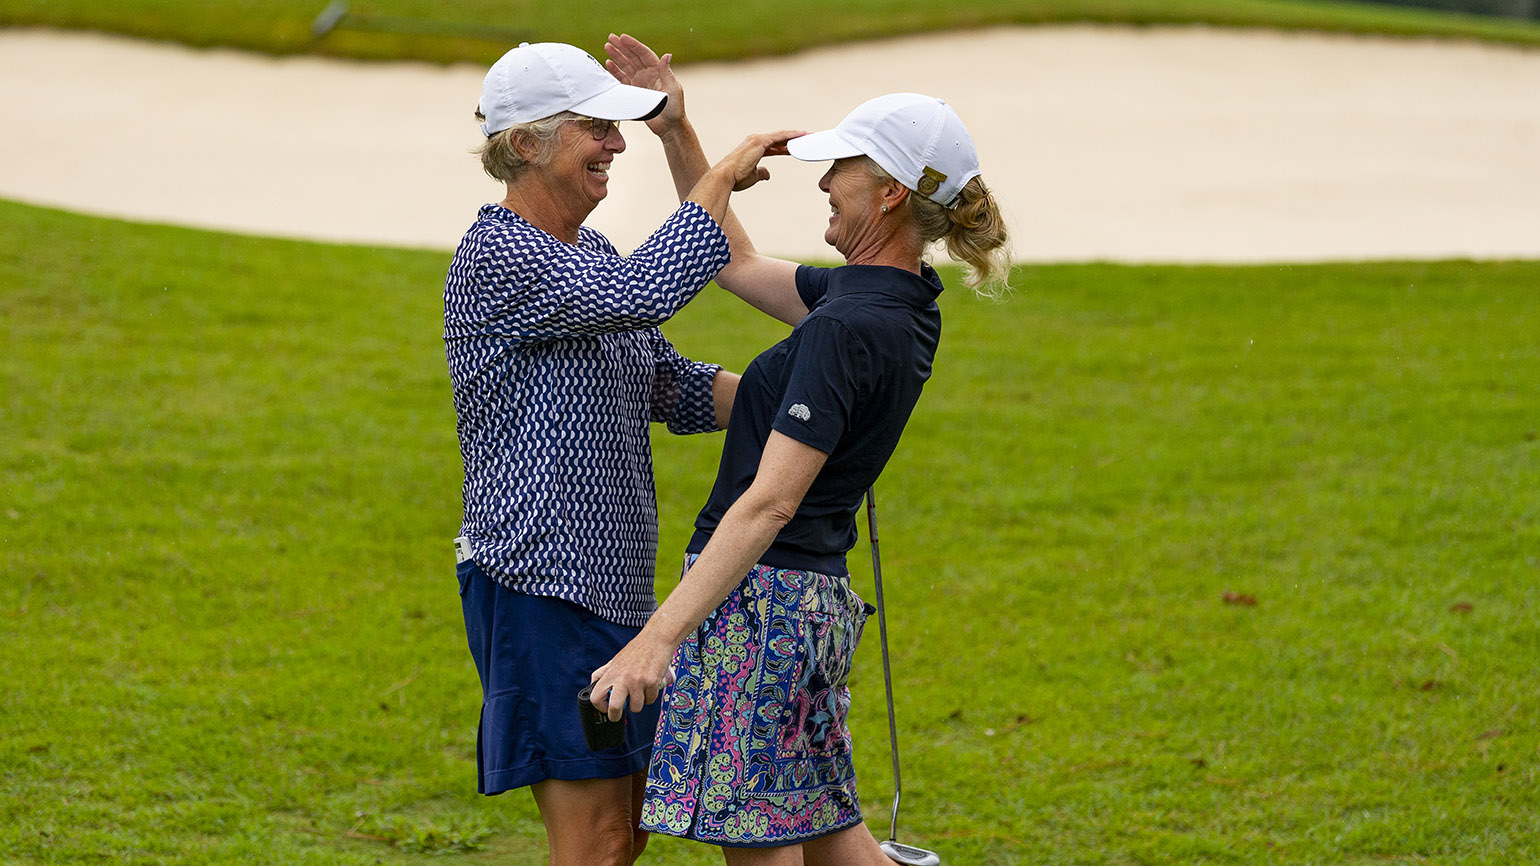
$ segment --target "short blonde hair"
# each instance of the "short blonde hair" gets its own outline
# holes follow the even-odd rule
[[[556,114],[530,122],[515,124],[490,136],[478,151],[484,171],[495,180],[511,182],[531,167],[544,164],[555,154],[557,135],[562,124],[580,117],[572,112],[561,112]],[[517,147],[520,137],[536,146],[533,159],[526,159]],[[485,117],[478,108],[475,117],[484,122]]]

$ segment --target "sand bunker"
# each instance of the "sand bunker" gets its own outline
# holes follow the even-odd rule
[[[1018,259],[1222,262],[1464,256],[1540,258],[1540,52],[1482,45],[1189,28],[1140,30],[1056,26],[931,35],[819,50],[772,60],[679,66],[689,105],[710,154],[723,153],[749,130],[829,127],[858,102],[883,92],[917,89],[953,102],[978,139],[985,174],[1012,218]],[[469,153],[479,139],[472,117],[483,68],[268,58],[57,32],[0,30],[0,196],[100,214],[281,236],[448,249],[455,244],[480,203],[502,197]],[[822,167],[775,160],[774,180],[734,199],[761,250],[794,258],[830,260],[821,238],[828,205],[815,184]],[[672,190],[660,150],[643,125],[625,124],[629,148],[614,164],[611,196],[589,219],[624,249],[634,246],[672,210]]]

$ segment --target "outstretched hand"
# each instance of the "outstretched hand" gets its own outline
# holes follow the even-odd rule
[[[745,190],[770,177],[769,169],[758,164],[765,156],[787,155],[787,141],[805,133],[794,130],[782,130],[775,132],[750,135],[732,151],[703,174],[683,200],[699,203],[721,226],[729,216],[728,201],[732,192]]]
[[[787,142],[806,133],[800,130],[781,130],[776,132],[752,134],[715,165],[712,170],[727,173],[732,179],[733,191],[743,191],[762,181],[771,178],[767,167],[759,165],[760,160],[768,156],[788,155]]]
[[[685,115],[683,88],[671,69],[671,54],[659,55],[639,40],[627,34],[611,34],[604,46],[608,58],[605,62],[606,69],[621,83],[664,92],[669,96],[660,114],[646,121],[647,127],[660,136],[683,121]]]

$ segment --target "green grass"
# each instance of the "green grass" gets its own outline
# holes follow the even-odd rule
[[[906,785],[902,836],[961,864],[1516,864],[1540,859],[1540,414],[1540,263],[1450,263],[1224,268],[1065,266],[1020,269],[1018,295],[999,306],[949,291],[938,371],[879,490]],[[477,682],[463,640],[448,542],[459,521],[459,464],[439,328],[444,253],[311,245],[119,223],[0,203],[0,795],[0,863],[541,863],[541,829],[527,794],[479,799],[473,783]],[[660,587],[669,587],[689,521],[711,482],[719,438],[659,436],[657,455],[663,525]],[[738,368],[784,330],[712,291],[667,327],[682,350]],[[881,832],[891,794],[876,633],[858,653],[853,721],[865,807]],[[647,863],[716,864],[711,850],[657,839]],[[870,590],[863,547],[852,556],[859,591]]]
[[[313,53],[372,59],[414,58],[431,61],[488,63],[518,41],[565,41],[599,52],[607,31],[630,31],[686,62],[782,54],[808,47],[911,33],[1002,25],[1089,23],[1132,25],[1206,24],[1382,35],[1476,39],[1530,46],[1540,45],[1540,24],[1362,3],[1309,0],[946,0],[740,0],[730,3],[694,3],[677,0],[644,0],[620,5],[581,0],[560,3],[498,0],[354,0],[351,18],[321,41],[312,39],[309,28],[327,0],[244,0],[209,3],[198,0],[0,0],[0,24],[94,29],[203,46],[228,45],[276,54]]]

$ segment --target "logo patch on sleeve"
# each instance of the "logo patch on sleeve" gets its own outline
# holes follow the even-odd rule
[[[808,407],[804,404],[798,403],[791,406],[788,410],[788,414],[797,419],[804,422],[808,421],[811,417],[811,413]]]

